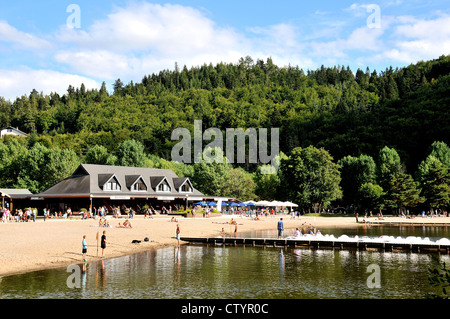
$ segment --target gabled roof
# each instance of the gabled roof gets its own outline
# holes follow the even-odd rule
[[[182,178],[175,178],[173,179],[174,185],[177,191],[180,191],[181,186],[183,186],[187,182],[193,191],[194,188],[192,184],[189,179],[190,178],[184,177],[180,177]]]
[[[98,177],[98,186],[101,188],[111,179],[116,175],[113,173],[111,174],[99,174]]]
[[[158,195],[172,196],[174,197],[185,196],[185,193],[180,193],[179,188],[188,178],[179,178],[171,169],[164,169],[133,167],[89,164],[81,164],[74,172],[71,176],[42,192],[37,196],[50,197],[61,197],[92,196],[97,197],[122,195],[123,196],[148,197],[158,197]],[[117,179],[118,183],[122,186],[120,191],[107,192],[102,189],[102,186],[113,177]],[[130,187],[139,180],[140,178],[147,186],[147,191],[134,191]],[[157,191],[157,186],[165,180],[170,187],[170,191],[163,194]],[[194,189],[190,196],[205,196],[202,193]]]
[[[174,185],[175,188],[178,189],[187,181],[188,181],[190,180],[186,177],[181,177],[183,178],[175,178],[173,179]]]
[[[146,187],[147,191],[148,190],[148,186],[144,179],[141,175],[126,175],[125,177],[126,183],[126,187],[130,190],[132,189],[133,185],[135,185],[138,181],[142,181]]]
[[[151,184],[153,189],[154,190],[156,191],[159,185],[165,180],[169,185],[172,189],[172,187],[166,177],[167,176],[153,176],[155,177],[150,177]]]

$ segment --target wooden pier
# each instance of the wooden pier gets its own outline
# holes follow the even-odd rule
[[[403,242],[365,241],[358,241],[315,239],[308,238],[288,239],[262,238],[205,237],[181,237],[180,240],[193,244],[221,245],[236,246],[253,246],[276,247],[299,247],[327,249],[345,249],[368,250],[395,251],[394,250],[413,252],[428,252],[430,251],[450,253],[450,245],[445,245],[434,243],[407,243]]]

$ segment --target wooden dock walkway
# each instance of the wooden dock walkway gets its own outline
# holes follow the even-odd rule
[[[424,252],[433,251],[450,253],[450,244],[446,245],[435,243],[409,243],[401,242],[369,241],[327,240],[322,238],[318,239],[305,238],[291,239],[259,238],[207,237],[181,237],[180,240],[193,244],[221,245],[238,246],[238,245],[245,246],[293,247],[327,248],[336,249],[376,250],[387,251],[397,250],[412,252]]]
[[[424,222],[416,221],[409,221],[407,220],[399,222],[400,221],[387,221],[381,220],[383,221],[369,221],[371,222],[366,224],[369,225],[375,225],[380,226],[378,225],[384,226],[382,225],[389,226],[407,226],[418,227],[422,226],[437,227],[450,227],[450,223],[446,222],[428,222],[422,221]],[[361,222],[362,226],[364,223]]]

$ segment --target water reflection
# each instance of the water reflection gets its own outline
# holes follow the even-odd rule
[[[80,278],[80,288],[70,288],[67,284],[68,273],[66,268],[33,272],[19,275],[3,277],[0,283],[0,298],[80,298],[91,299],[114,298],[139,298],[143,299],[158,298],[241,298],[404,298],[424,298],[427,293],[433,292],[428,284],[427,271],[431,264],[431,257],[422,253],[369,251],[297,248],[264,247],[189,246],[170,247],[122,257],[103,260],[89,263]],[[372,289],[367,286],[367,268],[372,264],[379,265],[381,288]],[[373,229],[366,229],[364,235],[375,235]],[[440,255],[440,259],[448,263],[449,255]],[[382,232],[387,235],[387,229],[383,228]],[[431,237],[430,228],[425,229]],[[433,229],[433,234],[442,232]],[[337,237],[340,232],[333,232]]]

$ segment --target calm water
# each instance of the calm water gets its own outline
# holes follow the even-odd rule
[[[377,299],[422,299],[428,293],[437,292],[428,285],[428,269],[432,264],[430,255],[404,252],[386,252],[343,250],[328,250],[301,248],[226,247],[222,246],[210,247],[199,245],[185,245],[179,249],[172,247],[96,262],[89,263],[85,272],[78,277],[72,272],[67,272],[67,268],[53,269],[3,277],[0,282],[0,298],[5,299],[15,298],[90,299],[115,298],[164,299],[178,298],[243,299],[333,298],[346,299],[352,298]],[[406,236],[410,235],[434,238],[449,237],[450,232],[447,228],[431,227],[408,227],[402,228],[373,227],[365,229],[343,229],[337,228],[321,229],[322,233],[373,236],[385,235]],[[369,288],[367,282],[369,275],[367,268],[374,263],[380,267],[380,288]],[[275,232],[260,232],[244,235],[250,237],[262,236],[275,237]],[[79,283],[74,278],[79,278],[80,287],[69,288],[67,283]],[[440,259],[449,263],[450,257],[445,254],[441,254]],[[286,235],[290,235],[290,229]]]

